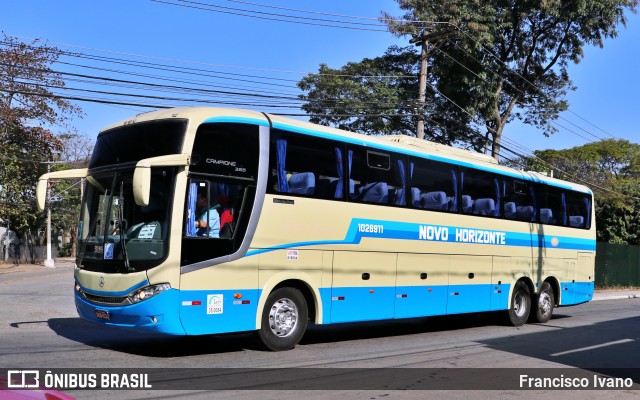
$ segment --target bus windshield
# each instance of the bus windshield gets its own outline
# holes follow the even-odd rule
[[[81,208],[79,225],[77,255],[79,267],[86,270],[109,273],[141,271],[154,267],[166,258],[168,249],[169,214],[176,173],[176,168],[153,168],[149,205],[142,207],[135,204],[132,188],[133,173],[136,162],[142,159],[171,154],[179,154],[182,150],[188,120],[175,118],[143,122],[121,126],[102,132],[98,137],[89,166],[93,172],[87,179],[87,187]]]
[[[87,191],[82,205],[79,226],[78,266],[83,269],[102,272],[123,273],[145,270],[157,265],[166,257],[168,248],[169,214],[172,189],[176,172],[174,168],[153,168],[149,204],[141,207],[135,204],[132,188],[133,169],[115,171],[88,177]]]

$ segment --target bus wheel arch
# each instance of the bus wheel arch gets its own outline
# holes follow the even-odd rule
[[[528,319],[531,312],[532,302],[531,292],[533,294],[532,284],[528,279],[522,278],[516,282],[511,293],[510,301],[508,311],[508,316],[510,324],[517,327],[523,325]]]

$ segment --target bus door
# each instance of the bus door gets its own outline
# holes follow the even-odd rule
[[[397,254],[393,253],[334,251],[333,278],[331,300],[331,323],[389,319],[394,318],[394,306]]]

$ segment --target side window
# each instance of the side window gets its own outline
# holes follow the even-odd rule
[[[209,174],[255,180],[257,176],[259,156],[258,126],[246,124],[208,123],[201,125],[198,129],[194,143],[190,171],[198,173]]]
[[[457,212],[459,208],[458,191],[458,167],[444,163],[423,159],[411,158],[409,162],[410,190],[410,203],[412,207],[432,210],[443,211]]]
[[[285,193],[302,196],[327,199],[342,199],[344,191],[343,186],[343,146],[336,142],[299,135],[275,129],[272,133],[269,189],[270,193]]]
[[[560,225],[562,226],[567,224],[566,211],[566,196],[561,189],[552,186],[544,185],[538,185],[539,199],[539,222],[552,225]]]
[[[349,199],[353,201],[376,204],[393,205],[401,206],[406,204],[407,197],[405,193],[407,180],[405,162],[403,157],[385,151],[355,147],[349,147],[347,151],[347,176]]]
[[[591,197],[588,195],[580,193],[570,192],[567,196],[567,224],[572,227],[590,229],[591,204]]]
[[[511,178],[505,178],[503,182],[503,216],[508,219],[530,222],[536,222],[536,204],[535,200],[534,187],[531,183]]]
[[[234,234],[238,213],[244,192],[246,184],[228,181],[203,179],[193,179],[189,181],[186,210],[185,236],[195,238],[216,238],[231,239]]]
[[[483,171],[466,168],[461,168],[460,178],[461,184],[461,202],[462,212],[466,214],[489,216],[501,216],[502,214],[500,206],[501,200],[500,180],[496,175]]]

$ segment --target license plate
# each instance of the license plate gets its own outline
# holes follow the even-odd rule
[[[108,320],[110,320],[110,315],[109,311],[101,310],[95,310],[96,317],[99,319]]]

